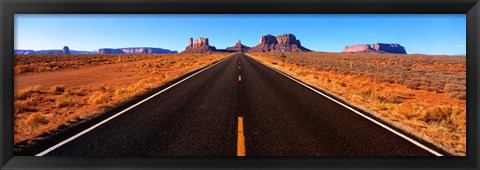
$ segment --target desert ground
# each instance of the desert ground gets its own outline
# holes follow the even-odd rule
[[[38,136],[55,130],[63,125],[68,125],[73,121],[99,115],[107,109],[126,101],[155,87],[160,86],[174,79],[192,71],[211,64],[228,56],[229,54],[151,54],[107,55],[102,54],[86,55],[15,55],[14,70],[15,90],[14,101],[15,108],[14,117],[15,124],[14,131],[14,137],[15,143],[34,140]]]
[[[306,83],[331,94],[359,108],[368,112],[372,115],[385,121],[419,138],[430,142],[454,155],[466,155],[466,56],[441,56],[419,55],[382,54],[368,53],[328,53],[320,52],[298,53],[287,53],[284,66],[280,57],[282,53],[246,53],[266,65],[280,70]]]

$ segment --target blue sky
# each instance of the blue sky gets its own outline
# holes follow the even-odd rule
[[[48,49],[60,49],[66,45],[72,50],[81,50],[92,51],[101,48],[146,47],[156,47],[181,51],[185,49],[189,37],[197,38],[202,37],[209,37],[210,44],[219,48],[225,48],[234,45],[239,38],[246,46],[254,46],[258,44],[261,36],[266,34],[279,35],[285,33],[292,33],[300,40],[303,46],[316,51],[341,52],[346,45],[377,43],[398,43],[405,47],[408,53],[439,54],[457,55],[466,53],[466,18],[465,14],[445,15],[325,15],[320,14],[310,15],[195,15],[166,15],[162,14],[154,15],[89,15],[31,14],[15,14],[15,49],[31,49],[35,50]]]

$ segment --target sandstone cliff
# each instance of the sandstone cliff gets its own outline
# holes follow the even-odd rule
[[[344,52],[367,52],[384,53],[403,54],[407,54],[405,48],[402,46],[398,44],[389,44],[381,43],[377,43],[375,44],[359,44],[350,46],[346,46],[343,51]]]
[[[98,53],[101,54],[174,54],[178,52],[160,48],[140,47],[136,47],[134,48],[118,48],[120,49],[105,48],[99,49]]]
[[[269,34],[264,36],[260,37],[260,42],[257,46],[253,47],[248,50],[250,52],[261,52],[278,51],[278,53],[281,49],[282,45],[285,45],[285,51],[290,52],[307,52],[312,51],[302,46],[301,45],[300,41],[296,39],[296,37],[292,34],[283,34],[275,37],[275,36]]]
[[[184,51],[181,52],[183,53],[205,53],[214,52],[218,50],[213,46],[210,46],[209,43],[208,38],[204,38],[200,37],[202,38],[197,39],[194,41],[193,42],[193,38],[189,38],[188,45]]]
[[[64,46],[63,49],[63,54],[70,54],[70,51],[68,46]]]
[[[250,48],[250,47],[243,45],[240,40],[238,40],[235,46],[231,47],[227,47],[226,50],[232,52],[245,52],[249,50]]]

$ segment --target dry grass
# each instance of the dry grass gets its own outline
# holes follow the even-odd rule
[[[75,97],[71,97],[67,94],[63,94],[65,95],[58,96],[55,101],[55,105],[59,108],[68,107],[72,107],[76,106],[79,102],[79,99]]]
[[[68,69],[78,69],[87,66],[96,66],[100,65],[118,63],[138,61],[146,59],[154,58],[160,55],[137,55],[133,54],[119,55],[102,54],[80,55],[72,55],[56,54],[54,55],[40,54],[38,55],[16,55],[15,57],[14,70],[15,74],[21,74],[31,72],[40,73],[38,72],[43,72],[58,71]],[[176,54],[169,54],[169,56],[173,56]]]
[[[65,90],[64,84],[60,85],[55,85],[50,88],[51,92],[56,93],[63,93]]]
[[[265,64],[283,71],[288,74],[320,89],[325,90],[351,104],[355,105],[388,122],[406,131],[447,150],[451,153],[457,155],[465,155],[466,151],[466,80],[465,57],[414,55],[376,54],[368,53],[329,53],[314,52],[310,53],[287,53],[284,68],[281,63],[280,53],[253,53],[249,55]]]
[[[34,93],[39,92],[42,87],[41,85],[37,85],[35,86],[30,86],[20,90],[15,91],[15,99],[25,99],[29,97]]]
[[[194,70],[211,64],[228,56],[230,54],[187,54],[149,55],[143,54],[141,55],[83,55],[77,56],[71,55],[52,55],[16,56],[15,77],[22,76],[28,72],[36,72],[35,76],[42,77],[46,74],[57,73],[61,78],[65,77],[66,82],[71,82],[68,76],[63,76],[70,70],[97,67],[106,67],[112,63],[126,65],[112,70],[110,75],[118,76],[110,81],[102,81],[91,78],[93,73],[85,73],[83,77],[75,77],[75,80],[81,79],[92,83],[75,85],[71,83],[67,85],[62,83],[55,85],[40,84],[15,89],[15,111],[14,115],[15,121],[14,135],[15,143],[31,139],[46,132],[53,131],[59,127],[79,118],[83,119],[98,115],[108,108],[113,107],[134,97]],[[44,65],[55,69],[43,69]],[[28,69],[24,68],[29,65]]]
[[[50,122],[48,118],[40,113],[36,112],[38,113],[34,113],[25,120],[25,123],[29,125],[31,127],[36,128],[43,125],[47,125]]]
[[[27,73],[34,73],[49,72],[84,68],[84,67],[105,65],[119,63],[123,63],[155,59],[159,60],[159,63],[145,62],[137,67],[151,68],[151,71],[158,71],[164,68],[169,68],[173,66],[180,67],[206,64],[215,58],[204,60],[192,60],[192,58],[206,56],[203,54],[192,54],[184,58],[182,54],[124,54],[120,55],[112,54],[100,54],[78,55],[66,55],[62,54],[48,55],[39,54],[37,55],[15,55],[14,72],[17,75]],[[213,56],[224,55],[222,54],[210,54]],[[170,58],[177,58],[174,62]]]

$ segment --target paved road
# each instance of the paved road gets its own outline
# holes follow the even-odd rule
[[[328,99],[242,54],[236,54],[199,73],[154,97],[82,135],[46,153],[45,155],[92,156],[235,156],[239,155],[254,156],[386,156],[390,155],[403,156],[433,156],[433,154],[342,106]]]

